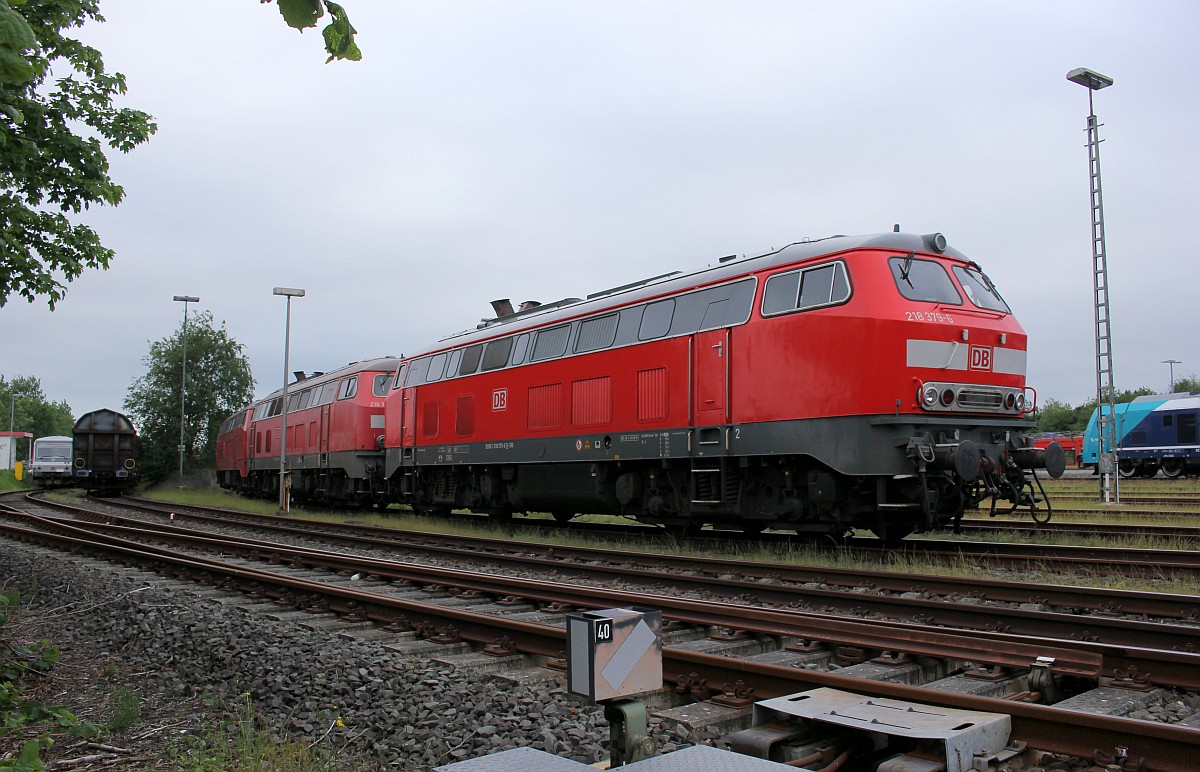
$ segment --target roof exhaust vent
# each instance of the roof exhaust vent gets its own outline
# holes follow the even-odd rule
[[[519,307],[519,311],[524,312],[538,307],[541,305],[540,301],[532,300],[526,300],[521,303]]]
[[[510,316],[515,312],[510,299],[505,298],[491,301],[491,306],[497,318],[501,318]]]
[[[305,371],[294,371],[293,374],[297,382],[304,381],[307,377]]]

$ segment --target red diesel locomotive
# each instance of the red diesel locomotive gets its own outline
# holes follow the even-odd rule
[[[513,311],[507,300],[492,304],[499,315],[399,362],[385,403],[382,471],[359,485],[423,512],[465,508],[504,518],[515,512],[544,511],[564,520],[582,512],[619,514],[683,531],[706,523],[755,531],[765,528],[840,534],[854,528],[868,528],[887,541],[944,524],[990,496],[1035,508],[1036,468],[1060,476],[1064,466],[1061,448],[1035,449],[1025,440],[1034,394],[1025,386],[1026,335],[988,278],[940,235],[884,234],[800,242],[756,257],[728,258],[697,272],[667,274],[588,296]]]
[[[292,476],[292,496],[299,500],[327,501],[362,505],[386,503],[383,470],[384,399],[400,360],[394,358],[381,358],[352,364],[335,371],[307,376],[297,372],[298,380],[289,386],[287,417],[287,467]],[[218,436],[216,469],[219,483],[226,488],[263,495],[278,495],[283,397],[281,389],[225,420]]]

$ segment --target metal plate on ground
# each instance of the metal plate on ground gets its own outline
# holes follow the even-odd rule
[[[581,772],[581,770],[593,770],[590,766],[531,748],[523,747],[471,759],[435,768],[435,772],[529,772],[533,770],[540,772]]]
[[[778,772],[795,769],[786,765],[704,745],[697,745],[664,755],[643,760],[621,768],[630,772],[697,772],[701,770],[705,772]]]
[[[754,709],[754,724],[762,724],[774,717],[771,712],[884,735],[939,741],[944,748],[946,772],[958,772],[972,768],[974,754],[979,751],[998,752],[1006,748],[1011,729],[1011,717],[1005,714],[961,710],[885,698],[865,696],[829,688],[818,689],[758,702]]]

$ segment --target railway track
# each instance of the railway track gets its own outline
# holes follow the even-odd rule
[[[38,528],[5,526],[11,538],[52,539],[73,549],[103,550],[171,574],[220,576],[218,581],[292,604],[327,608],[353,619],[369,619],[394,627],[417,626],[437,637],[472,640],[501,657],[521,653],[553,658],[562,649],[561,630],[488,613],[479,616],[458,606],[430,608],[431,602],[390,599],[385,592],[348,589],[344,582],[287,576],[295,567],[364,575],[388,586],[435,588],[460,600],[519,595],[510,604],[535,604],[545,609],[639,604],[661,607],[668,617],[693,627],[722,627],[743,635],[799,641],[802,648],[832,647],[842,651],[907,653],[912,656],[984,663],[994,668],[1025,668],[1039,656],[1053,657],[1058,674],[1096,680],[1105,671],[1157,673],[1158,683],[1197,688],[1197,655],[1187,652],[1135,651],[1132,644],[1109,645],[1090,640],[1072,642],[986,631],[958,635],[944,627],[906,623],[864,622],[775,607],[788,595],[771,595],[770,608],[641,592],[623,591],[416,565],[407,561],[381,560],[305,547],[286,546],[258,539],[194,533],[167,522],[148,523],[102,513],[91,513],[89,524],[27,515]],[[1059,752],[1088,755],[1079,743],[1099,748],[1121,739],[1162,761],[1164,769],[1185,769],[1170,760],[1197,751],[1197,733],[1153,725],[1149,729],[1123,719],[1078,716],[1044,706],[1004,704],[1020,731]],[[821,686],[864,691],[864,683],[844,676],[719,657],[693,649],[668,647],[667,662],[683,681],[697,681],[687,675],[698,668],[708,683],[741,682],[760,698]],[[782,592],[784,581],[755,573],[768,567],[738,564],[728,593]],[[884,697],[931,702],[931,692],[887,683],[865,687]],[[996,711],[995,699],[937,694],[932,699],[949,707]],[[600,562],[596,551],[568,555],[559,546],[556,553],[531,568],[545,573],[545,560]],[[492,559],[481,543],[473,542],[464,549],[471,557]],[[1158,611],[1167,614],[1194,615],[1159,598]],[[643,576],[641,584],[666,582],[675,575],[660,572]],[[592,565],[595,570],[611,573],[613,565]],[[1066,733],[1069,724],[1071,739],[1040,736]],[[331,534],[321,531],[314,535],[325,541]],[[1087,593],[1076,590],[1076,601],[1084,600]],[[219,560],[210,556],[214,551],[227,556]],[[1154,625],[1162,632],[1174,625]]]

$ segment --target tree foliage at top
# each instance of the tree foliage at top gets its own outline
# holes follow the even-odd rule
[[[342,6],[330,0],[277,0],[280,12],[288,25],[303,32],[304,29],[316,27],[318,21],[328,9],[330,20],[322,32],[328,57],[327,63],[335,59],[361,60],[362,55],[354,39],[356,31],[350,23],[345,11]],[[259,0],[268,4],[271,0]]]
[[[1200,379],[1194,373],[1192,375],[1175,380],[1174,385],[1174,392],[1179,393],[1195,393],[1200,392]]]
[[[186,367],[187,382],[183,432],[185,467],[213,466],[219,427],[224,419],[251,401],[254,385],[250,365],[241,345],[230,336],[224,325],[215,328],[211,312],[203,311],[189,317],[187,324]],[[178,469],[181,416],[180,394],[184,353],[183,322],[168,338],[151,343],[149,352],[143,360],[148,369],[145,375],[135,380],[127,392],[124,407],[137,426],[141,440],[140,451],[142,474],[149,479],[162,479]]]
[[[4,376],[0,376],[0,423],[7,432],[11,417],[14,432],[30,432],[35,438],[46,436],[70,436],[74,425],[72,410],[66,401],[50,402],[43,392],[40,379],[30,376],[15,376],[6,381]],[[16,460],[26,460],[29,443],[22,442],[17,444]]]
[[[68,284],[90,268],[106,269],[115,255],[92,229],[68,218],[96,205],[119,205],[125,190],[110,178],[106,147],[127,152],[148,140],[158,126],[145,111],[116,107],[113,100],[127,92],[124,75],[106,72],[100,51],[63,34],[90,21],[102,22],[98,0],[0,0],[0,308],[16,295],[31,302],[43,296],[52,310],[65,295]],[[329,0],[277,0],[284,22],[299,30],[314,27],[327,10],[330,20],[322,32],[329,59],[360,60],[354,29],[341,5]]]
[[[110,178],[105,146],[126,152],[147,140],[157,127],[145,112],[114,106],[114,99],[126,91],[124,75],[106,72],[99,51],[63,34],[91,20],[102,21],[96,0],[0,0],[0,269],[0,307],[14,294],[31,301],[45,295],[51,308],[65,295],[67,284],[89,268],[106,268],[113,255],[92,229],[67,218],[95,205],[120,203],[125,191]]]

